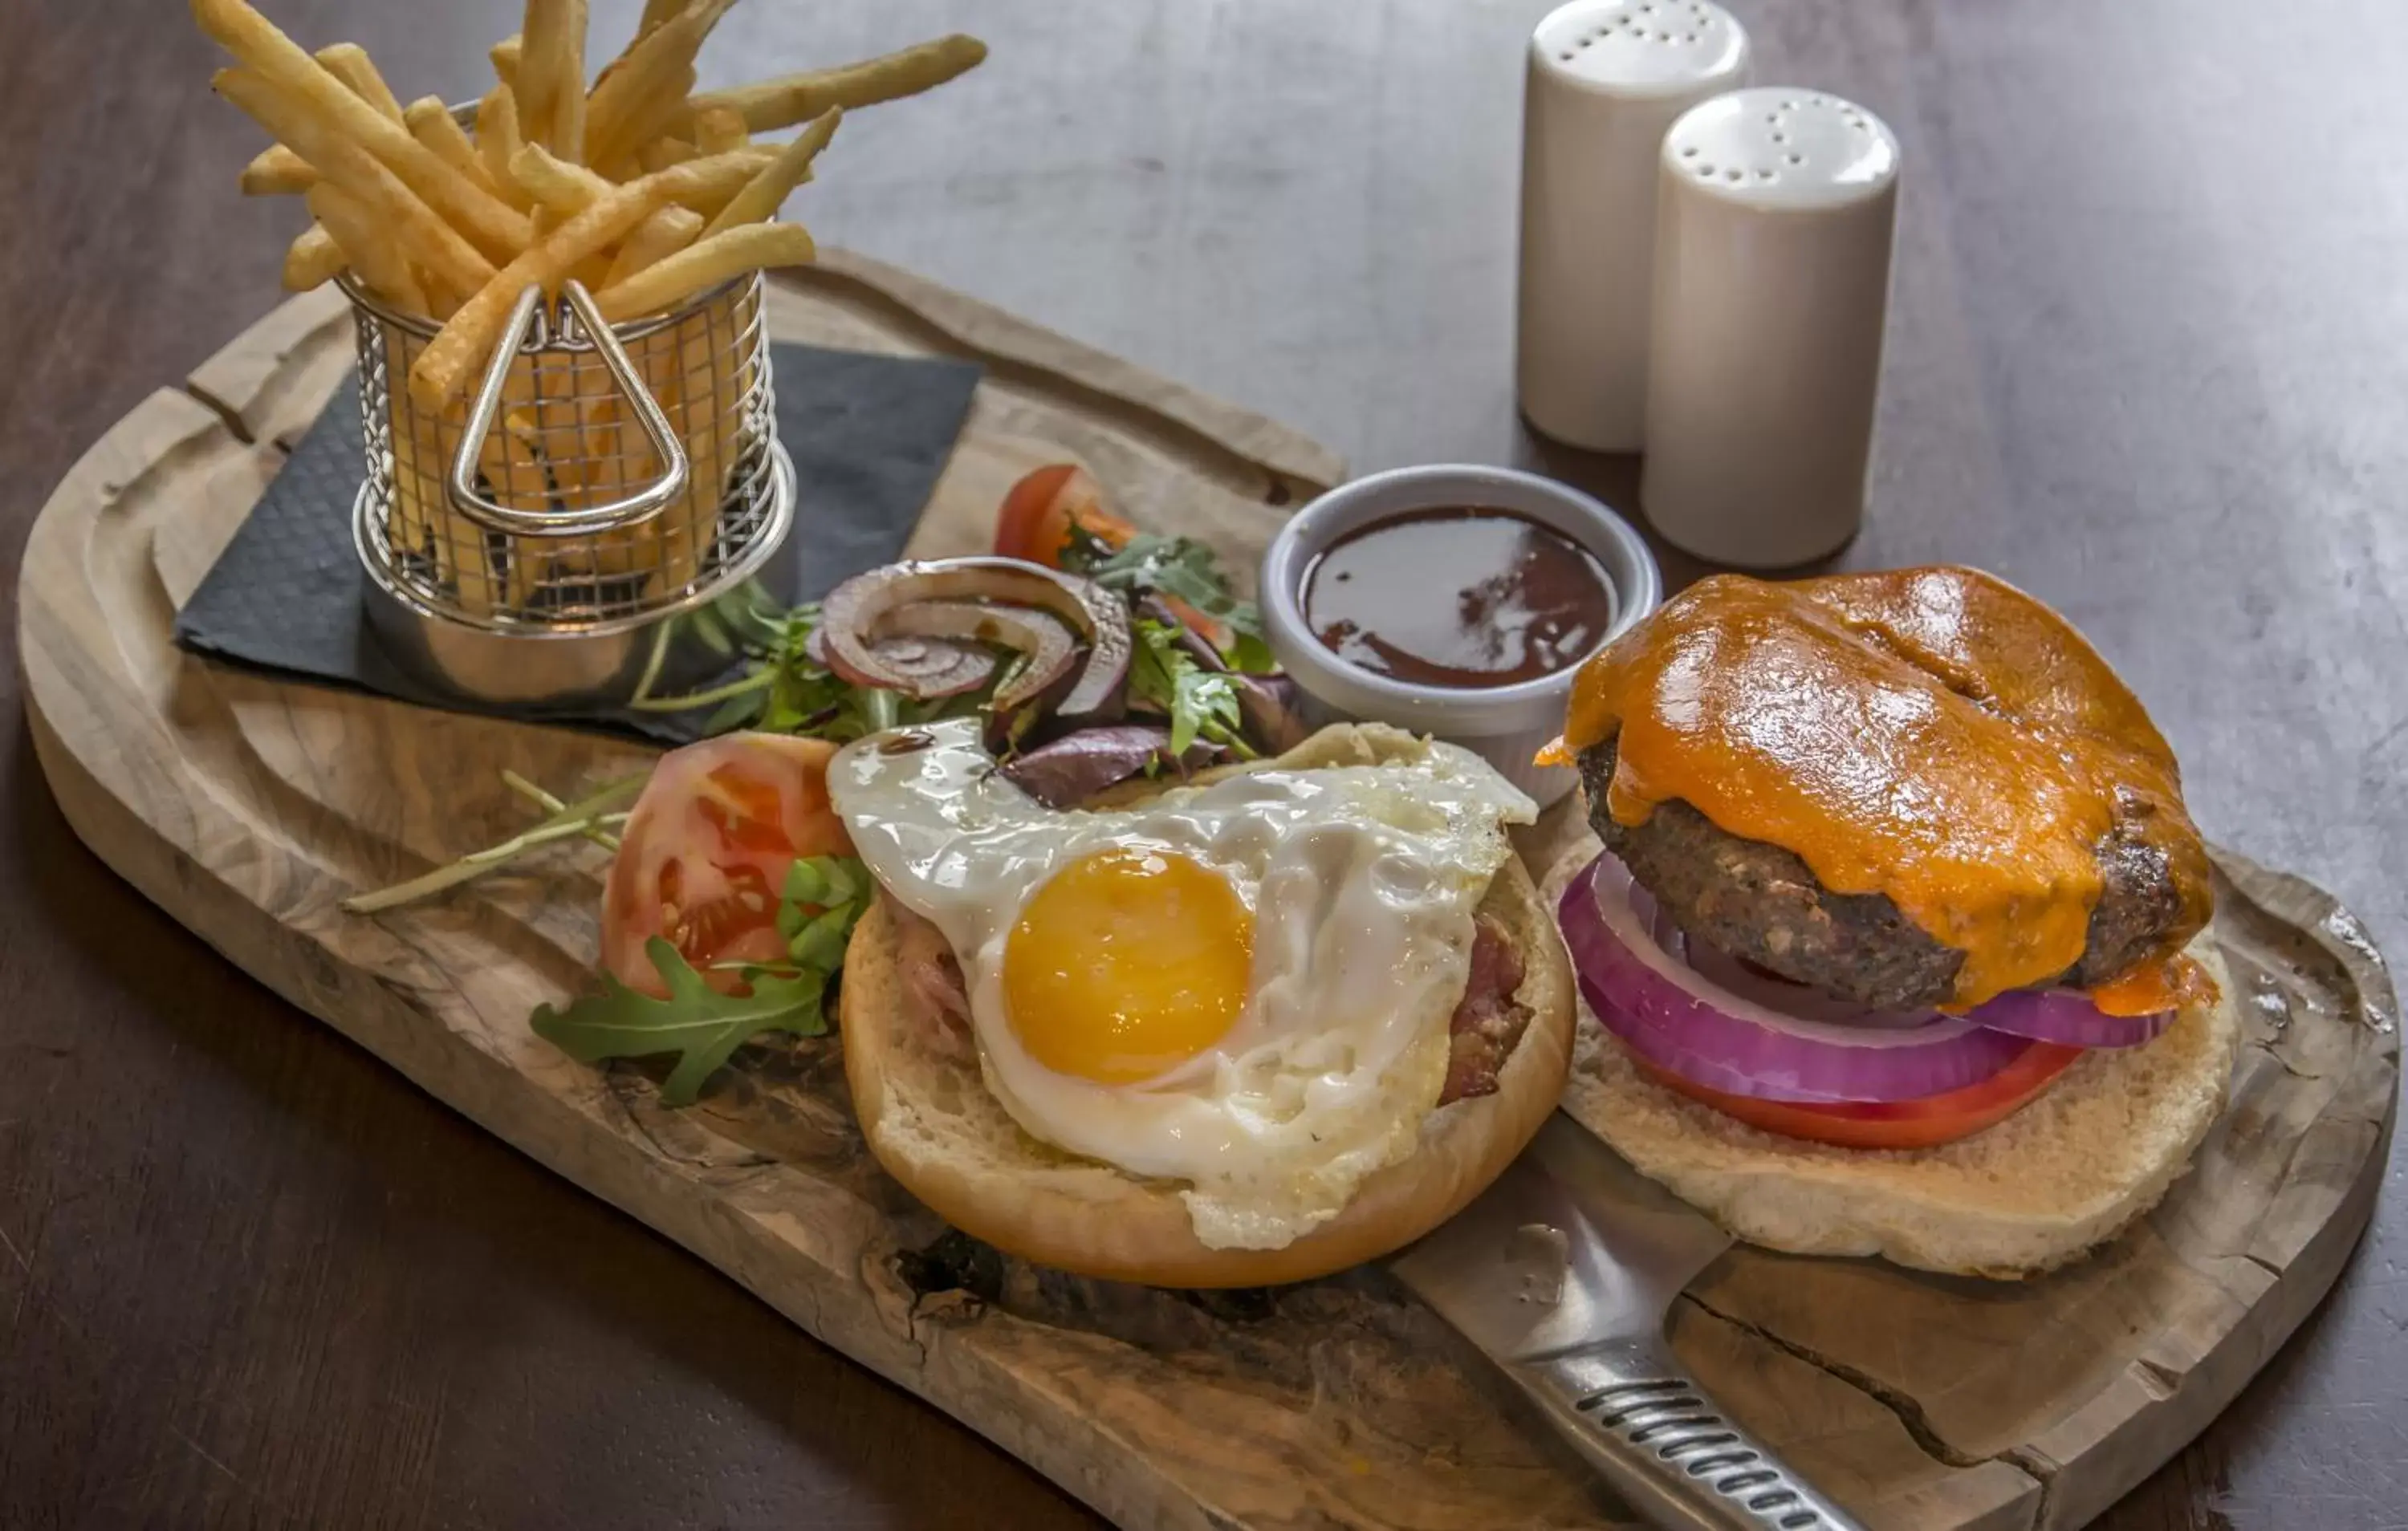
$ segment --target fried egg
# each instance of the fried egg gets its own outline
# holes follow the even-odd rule
[[[960,961],[984,1083],[1015,1122],[1040,1141],[1142,1177],[1178,1182],[1197,1236],[1208,1248],[1280,1249],[1337,1214],[1368,1176],[1410,1155],[1444,1084],[1449,1019],[1466,986],[1475,909],[1511,852],[1503,826],[1534,819],[1534,803],[1470,751],[1439,742],[1388,764],[1251,771],[1111,811],[1048,809],[996,772],[973,720],[865,738],[838,754],[827,776],[832,801],[867,867],[889,894],[939,929]]]

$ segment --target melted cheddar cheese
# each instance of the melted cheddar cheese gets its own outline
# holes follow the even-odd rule
[[[2176,955],[2211,912],[2207,857],[2181,798],[2178,764],[2135,696],[2063,618],[2003,582],[1975,570],[1932,567],[1772,583],[1727,575],[1698,582],[1588,663],[1576,679],[1564,743],[1573,750],[1616,737],[1617,761],[1606,805],[1616,823],[1638,825],[1663,801],[1685,800],[1727,833],[1788,849],[1833,893],[1886,894],[1926,934],[1966,953],[1951,1009],[2056,979],[2081,956],[2102,882],[2096,849],[2119,822],[2166,854],[2184,916],[2159,953],[2093,994],[2102,1009],[2136,1014],[2196,994],[2200,976]]]

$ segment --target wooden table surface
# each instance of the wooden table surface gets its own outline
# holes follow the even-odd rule
[[[712,1270],[491,1139],[224,963],[103,869],[64,825],[23,738],[12,663],[0,683],[0,1523],[35,1526],[1093,1525],[1076,1503],[945,1419],[817,1345]],[[1903,140],[1907,182],[1870,518],[1849,565],[1960,560],[1999,570],[2067,610],[2136,684],[2182,754],[2195,813],[2217,838],[2337,891],[2395,952],[2408,951],[2408,667],[2400,599],[2408,589],[2408,10],[2392,0],[1788,0],[1744,7],[1770,79],[1833,88],[1877,109]],[[899,263],[1315,433],[1365,468],[1431,458],[1539,463],[1631,504],[1631,464],[1547,452],[1517,427],[1510,383],[1520,42],[1548,0],[751,0],[705,60],[714,78],[846,59],[958,26],[994,43],[986,68],[927,102],[859,115],[794,209],[824,237]],[[234,174],[262,140],[205,83],[217,60],[172,3],[4,0],[0,12],[0,599],[13,610],[18,550],[49,488],[103,428],[267,308],[296,207],[236,198]],[[2408,1209],[2395,1172],[2374,1228],[2334,1295],[2221,1423],[2104,1521],[2115,1528],[2408,1525]],[[282,0],[270,9],[305,42],[364,41],[404,95],[480,92],[484,47],[517,24],[501,4]],[[596,36],[621,36],[635,0],[595,0]]]

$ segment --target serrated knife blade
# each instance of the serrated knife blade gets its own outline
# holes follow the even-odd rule
[[[1459,1215],[1388,1262],[1393,1273],[1501,1369],[1624,1499],[1656,1525],[1696,1531],[1862,1531],[1857,1522],[1806,1482],[1717,1406],[1664,1343],[1663,1328],[1672,1299],[1733,1242],[1728,1233],[1642,1176],[1577,1123],[1557,1112],[1505,1174]]]

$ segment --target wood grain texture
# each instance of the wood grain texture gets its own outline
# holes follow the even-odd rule
[[[1433,1319],[1373,1271],[1286,1290],[1197,1297],[1080,1281],[1020,1265],[947,1231],[867,1157],[843,1092],[839,1037],[752,1051],[691,1111],[662,1109],[647,1069],[585,1069],[531,1036],[524,1016],[586,983],[595,951],[593,856],[573,851],[442,900],[364,921],[334,904],[491,840],[523,812],[497,780],[505,765],[571,797],[639,764],[646,751],[579,734],[450,715],[206,665],[172,648],[171,621],[339,377],[351,335],[340,305],[295,299],[122,422],[69,475],[33,530],[23,574],[20,639],[37,752],[72,824],[112,866],[248,970],[504,1139],[706,1258],[818,1337],[970,1424],[1123,1525],[1605,1526],[1616,1518]],[[2328,1287],[2370,1214],[2398,1094],[2390,983],[2351,917],[2307,885],[2229,860],[2218,929],[2249,1001],[2250,1042],[2229,1115],[2168,1203],[2098,1260],[2021,1289],[1944,1281],[1880,1266],[1734,1251],[1691,1289],[1673,1342],[1728,1407],[1876,1527],[2078,1526],[2203,1428]],[[936,346],[994,365],[911,546],[932,556],[980,549],[1000,490],[1029,464],[1068,447],[1140,520],[1176,519],[1248,567],[1292,502],[1335,478],[1336,461],[1296,435],[876,264],[831,251],[821,268],[781,284],[769,311],[781,337],[903,351]],[[1586,832],[1570,806],[1526,837],[1526,853],[1549,866]]]
[[[43,1525],[923,1525],[1092,1526],[1092,1516],[966,1432],[816,1344],[713,1272],[542,1171],[249,980],[99,866],[64,824],[20,732],[0,762],[0,1518]],[[2408,232],[2390,150],[2408,13],[2378,0],[2143,0],[2109,7],[2068,0],[1803,0],[1743,7],[1768,76],[1840,89],[1881,111],[1904,140],[1908,177],[1870,520],[1849,565],[1950,557],[1995,567],[2071,612],[2139,688],[2184,757],[2193,808],[2222,840],[2336,890],[2395,949],[2408,935],[2408,823],[2396,795],[2408,741],[2408,678],[2400,671],[2408,443],[2393,421],[2408,330],[2395,257]],[[825,234],[1305,428],[1366,467],[1437,458],[1534,462],[1635,504],[1631,461],[1555,453],[1516,426],[1509,386],[1518,39],[1552,0],[884,0],[786,7],[750,0],[704,62],[713,84],[765,67],[855,56],[957,26],[987,36],[994,60],[927,105],[863,114],[796,209]],[[1,47],[0,418],[0,643],[14,642],[15,554],[51,486],[112,423],[267,309],[297,208],[228,194],[259,136],[206,89],[219,58],[170,7],[19,0]],[[2395,1182],[2336,1294],[2196,1446],[2100,1519],[2120,1531],[2392,1526],[2408,1494],[2401,1199]],[[507,7],[277,0],[268,8],[308,44],[359,38],[405,93],[472,93]],[[15,665],[0,666],[0,728],[19,727]],[[635,0],[602,0],[595,35],[625,30]]]

